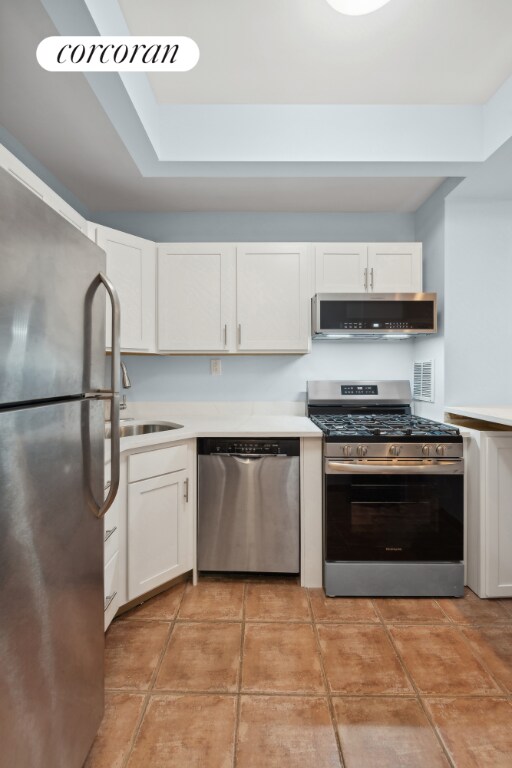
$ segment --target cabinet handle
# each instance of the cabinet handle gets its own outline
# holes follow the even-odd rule
[[[373,292],[374,286],[374,271],[373,266],[370,270],[370,290],[372,290]]]
[[[184,496],[185,502],[187,502],[188,504],[189,498],[189,478],[186,478],[184,482]]]
[[[238,326],[238,344],[241,345],[242,341],[242,327],[240,323]]]
[[[106,612],[112,602],[115,598],[117,594],[116,590],[112,595],[108,595],[105,597],[105,601],[104,612]]]
[[[224,324],[224,346],[226,349],[227,345],[227,324]]]
[[[364,290],[367,291],[368,289],[368,268],[365,268],[364,271]]]
[[[106,530],[105,535],[104,542],[106,542],[113,534],[117,529],[117,526],[115,526],[111,529]]]

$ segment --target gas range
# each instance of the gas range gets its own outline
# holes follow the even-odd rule
[[[321,429],[325,437],[325,455],[364,457],[400,456],[424,458],[439,456],[462,457],[462,439],[458,428],[411,414],[411,395],[409,382],[397,381],[365,382],[323,382],[308,382],[308,414],[313,422]]]
[[[324,434],[324,499],[323,512],[324,552],[324,585],[327,595],[335,596],[461,596],[464,588],[463,545],[464,474],[463,443],[459,430],[455,427],[413,415],[411,390],[409,381],[308,381],[308,415]]]

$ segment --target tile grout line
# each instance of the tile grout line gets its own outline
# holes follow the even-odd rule
[[[236,768],[237,760],[237,751],[239,727],[240,721],[241,699],[243,664],[243,659],[245,636],[245,619],[246,609],[247,587],[247,583],[244,582],[243,587],[242,610],[241,635],[240,640],[239,661],[237,685],[236,700],[236,707],[235,726],[233,748],[233,760],[232,762],[233,768]]]
[[[330,690],[328,678],[325,670],[319,635],[312,604],[309,589],[306,589],[306,593],[310,612],[312,619],[312,627],[316,642],[324,685],[326,693],[326,697],[332,726],[334,732],[338,753],[341,768],[345,768],[345,762],[339,733]]]
[[[443,753],[446,757],[449,765],[453,768],[457,768],[454,763],[443,740],[434,723],[432,718],[423,701],[420,692],[399,651],[389,630],[389,628],[384,620],[377,604],[375,609],[381,617],[383,627],[402,668],[414,690],[416,695],[416,699],[428,722]]]
[[[176,621],[187,587],[185,586],[180,598],[174,617],[170,624],[167,638],[154,669],[151,678],[149,686],[147,690],[144,704],[139,718],[133,733],[130,745],[125,758],[120,768],[126,768],[132,755],[134,747],[141,729],[151,697],[154,684],[163,659],[168,647]]]
[[[481,655],[473,649],[468,639],[462,630],[465,628],[473,629],[474,627],[469,626],[467,627],[456,627],[458,633],[462,638],[468,649],[473,656],[482,667],[492,680],[505,695],[509,696],[511,692],[507,688],[490,669]],[[492,696],[494,694],[488,694],[488,696]],[[499,695],[497,691],[495,695]]]

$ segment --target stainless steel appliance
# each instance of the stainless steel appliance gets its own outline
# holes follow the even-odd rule
[[[299,439],[247,438],[205,438],[198,440],[198,569],[202,571],[263,572],[298,573],[300,568],[299,503]]]
[[[312,301],[312,320],[313,338],[319,339],[368,338],[382,338],[395,339],[437,333],[437,295],[433,293],[404,293],[400,294],[370,293],[350,294],[316,294]]]
[[[103,715],[103,527],[101,518],[116,496],[119,474],[119,348],[118,344],[119,312],[114,289],[103,273],[106,254],[11,176],[0,169],[0,659],[0,764],[14,768],[81,768]],[[112,475],[109,496],[103,501],[104,433],[104,397],[112,400]],[[112,390],[105,390],[105,298],[102,283],[113,301]]]
[[[324,431],[324,584],[327,595],[375,596],[462,596],[464,583],[463,552],[463,502],[464,496],[462,438],[457,428],[411,415],[411,387],[408,381],[308,381],[308,416]]]

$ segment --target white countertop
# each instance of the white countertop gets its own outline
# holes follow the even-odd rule
[[[166,413],[165,418],[139,419],[130,420],[127,424],[134,424],[151,421],[170,421],[183,424],[183,428],[121,438],[120,445],[121,451],[129,451],[140,448],[171,443],[183,440],[201,437],[245,437],[249,438],[264,437],[322,437],[322,432],[306,416],[286,415],[241,415],[229,417],[209,418],[203,416],[195,419],[189,417],[185,419],[171,418]]]
[[[445,413],[450,413],[489,422],[510,426],[512,427],[512,405],[505,405],[501,406],[445,406]]]

